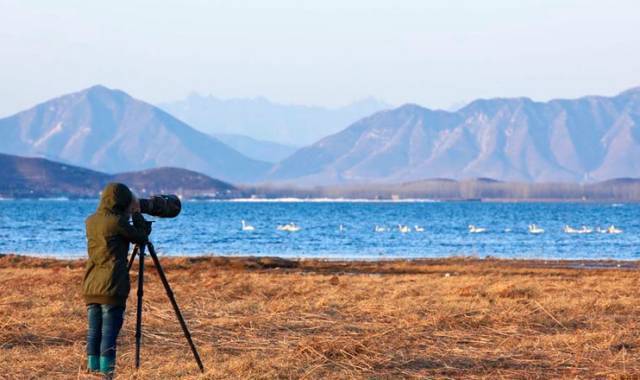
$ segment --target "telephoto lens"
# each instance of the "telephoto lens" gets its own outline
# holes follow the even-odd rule
[[[178,196],[171,194],[163,194],[161,195],[154,195],[147,199],[139,199],[141,212],[153,216],[163,218],[173,218],[179,215],[181,211],[181,202]]]

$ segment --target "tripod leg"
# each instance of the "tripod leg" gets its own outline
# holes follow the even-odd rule
[[[139,254],[139,270],[138,279],[137,302],[136,329],[135,337],[136,341],[135,363],[137,370],[140,366],[140,355],[142,328],[142,308],[144,280],[144,273],[145,251],[145,245],[138,246]]]
[[[168,297],[172,305],[176,315],[196,361],[200,371],[204,373],[204,368],[196,347],[186,324],[176,301],[172,290],[169,284],[155,251],[153,244],[149,241],[148,246],[149,252]]]
[[[135,245],[130,257],[128,265],[128,268],[129,272],[132,266],[136,255],[139,249],[139,245]]]

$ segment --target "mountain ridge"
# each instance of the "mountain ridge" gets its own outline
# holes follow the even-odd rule
[[[635,87],[612,97],[588,96],[575,99],[555,99],[545,102],[537,102],[527,97],[478,99],[454,112],[426,108],[410,102],[392,110],[382,111],[357,121],[345,129],[298,151],[273,167],[266,177],[266,181],[307,183],[397,182],[436,177],[459,179],[478,177],[489,177],[509,181],[543,182],[552,181],[584,182],[639,175],[640,166],[624,157],[640,158],[640,87]]]

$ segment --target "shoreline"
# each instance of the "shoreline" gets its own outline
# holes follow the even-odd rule
[[[547,198],[542,197],[522,198],[497,197],[463,198],[414,198],[410,197],[393,199],[394,198],[383,198],[313,197],[306,198],[302,197],[277,197],[271,198],[267,197],[253,198],[249,197],[231,198],[214,198],[192,197],[185,197],[180,199],[184,202],[198,202],[207,203],[211,202],[230,203],[571,203],[594,204],[604,204],[608,203],[617,204],[636,204],[640,203],[640,199],[598,198],[555,198],[551,197]],[[84,202],[98,202],[100,198],[94,197],[55,196],[53,197],[0,197],[0,202],[22,201],[63,202],[83,201]]]
[[[336,272],[348,270],[352,273],[373,273],[383,271],[387,273],[407,273],[418,274],[431,267],[452,265],[475,266],[492,266],[496,268],[574,269],[583,269],[590,270],[607,269],[640,270],[640,260],[592,259],[550,259],[512,258],[457,256],[426,258],[335,259],[331,258],[293,258],[276,256],[234,255],[210,255],[204,254],[189,256],[159,256],[163,265],[176,266],[191,264],[214,265],[221,268],[265,269],[310,270],[319,270],[325,272]],[[24,267],[55,267],[84,265],[87,257],[69,258],[62,258],[13,253],[0,253],[0,268],[11,268],[10,263]]]

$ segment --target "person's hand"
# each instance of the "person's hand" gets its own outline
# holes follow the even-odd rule
[[[145,233],[148,237],[151,234],[152,230],[152,222],[150,221],[145,221]]]
[[[129,212],[130,214],[139,213],[141,212],[140,205],[138,198],[134,195],[130,204],[129,208]]]

